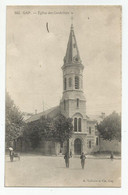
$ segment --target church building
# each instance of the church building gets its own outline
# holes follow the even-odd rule
[[[83,74],[84,66],[82,63],[75,36],[73,24],[71,26],[69,38],[67,46],[66,54],[64,58],[63,67],[62,65],[63,77],[63,93],[62,98],[60,101],[60,105],[54,108],[48,110],[41,113],[36,114],[27,119],[26,122],[27,123],[38,120],[43,116],[55,117],[58,113],[60,113],[66,117],[68,118],[69,117],[73,119],[73,128],[74,132],[72,137],[69,141],[69,148],[73,155],[80,155],[82,151],[83,152],[87,154],[98,151],[99,149],[99,136],[98,132],[96,128],[96,120],[92,119],[87,115],[86,110],[86,99],[83,90]],[[66,142],[62,145],[64,146],[57,146],[54,153],[59,154],[60,151],[60,147],[62,147],[62,153],[64,154],[66,150]]]
[[[73,154],[80,154],[83,150],[86,154],[91,152],[95,149],[98,148],[99,142],[98,144],[99,140],[98,135],[96,135],[96,122],[95,120],[91,120],[87,117],[86,112],[86,99],[83,90],[83,74],[84,66],[82,63],[79,52],[78,48],[74,31],[73,25],[71,25],[70,33],[67,48],[66,54],[64,58],[64,63],[62,67],[63,75],[63,94],[62,98],[60,102],[60,107],[61,115],[62,113],[65,117],[69,117],[73,119],[73,121],[74,133],[72,138],[70,141],[70,148]]]

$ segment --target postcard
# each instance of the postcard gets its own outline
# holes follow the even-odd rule
[[[93,5],[89,6],[85,5],[27,5],[8,5],[6,8],[6,106],[5,139],[5,187],[101,187],[121,187],[121,114],[121,101],[122,39],[122,7],[118,5]]]

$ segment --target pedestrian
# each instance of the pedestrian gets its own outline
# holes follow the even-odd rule
[[[14,152],[13,153],[13,148],[11,147],[9,147],[9,151],[10,161],[13,162]]]
[[[85,155],[82,151],[81,157],[80,155],[82,169],[84,169],[86,156]]]
[[[111,152],[110,159],[113,160],[114,156],[113,152]]]
[[[68,152],[67,152],[64,157],[65,161],[66,167],[69,168],[69,159],[70,157]]]

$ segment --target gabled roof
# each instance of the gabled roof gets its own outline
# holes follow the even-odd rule
[[[35,114],[26,120],[25,122],[28,123],[39,120],[42,116],[48,117],[52,118],[58,116],[56,115],[60,113],[60,107],[58,106],[55,107],[51,108],[43,112]]]
[[[81,62],[81,61],[78,48],[77,45],[76,39],[75,37],[73,25],[71,25],[71,28],[68,42],[66,54],[64,58],[64,65],[71,64],[80,64]]]

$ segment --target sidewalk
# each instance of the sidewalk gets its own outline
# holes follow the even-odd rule
[[[110,155],[87,155],[86,158],[89,159],[110,159]],[[114,155],[114,159],[121,159],[121,156],[117,155]]]
[[[85,156],[87,157],[85,158],[90,159],[110,159],[110,155],[108,154],[101,154],[95,155],[91,154],[93,155],[89,154]],[[114,159],[121,159],[121,155],[114,155]],[[72,158],[80,158],[80,155],[73,155]],[[62,157],[65,155],[60,154],[56,157]]]

